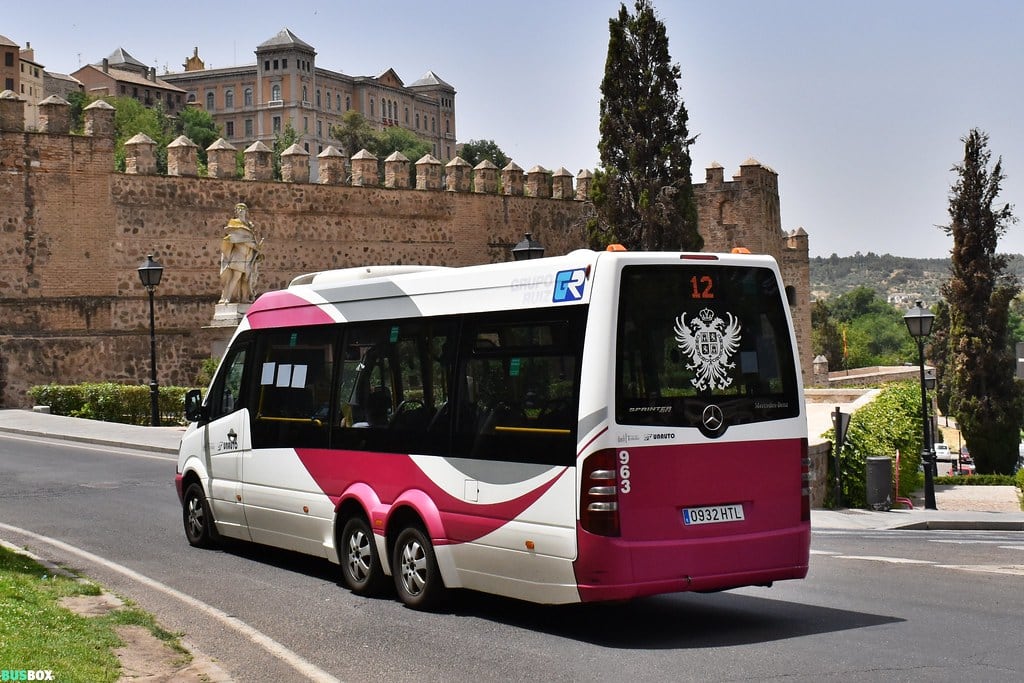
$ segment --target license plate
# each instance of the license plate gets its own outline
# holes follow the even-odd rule
[[[742,505],[738,504],[686,508],[682,510],[684,525],[694,525],[741,521],[745,519]]]

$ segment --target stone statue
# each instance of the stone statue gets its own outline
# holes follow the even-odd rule
[[[235,205],[235,217],[229,220],[221,244],[220,280],[222,285],[222,293],[219,303],[247,303],[252,301],[254,288],[258,278],[258,266],[263,257],[261,251],[263,240],[257,240],[253,225],[247,218],[247,207],[243,202]]]

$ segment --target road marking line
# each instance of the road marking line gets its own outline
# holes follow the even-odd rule
[[[843,555],[836,555],[836,559],[847,559],[873,561],[896,564],[911,564],[932,565],[936,563],[930,561],[901,558],[878,556],[865,556]]]
[[[992,573],[1016,575],[1024,575],[1024,565],[935,565],[940,568],[987,573]]]
[[[238,632],[249,640],[312,680],[339,683],[339,680],[281,644],[237,618],[226,613],[221,610],[129,568],[58,540],[0,522],[0,529],[17,533],[28,537],[112,570],[151,588],[161,592],[205,613],[219,622]]]
[[[833,556],[841,554],[834,551],[826,551],[810,549],[810,555],[820,555]]]

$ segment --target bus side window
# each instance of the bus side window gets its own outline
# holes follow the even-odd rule
[[[215,419],[233,412],[242,405],[242,382],[248,347],[242,346],[233,349],[225,359],[224,366],[221,376],[213,387],[209,402],[211,420]]]
[[[332,329],[327,327],[302,327],[271,332],[262,336],[256,354],[257,362],[255,368],[257,381],[253,422],[253,447],[258,448],[289,447],[325,447],[329,444],[327,422],[330,405],[330,386],[333,373],[334,347]]]

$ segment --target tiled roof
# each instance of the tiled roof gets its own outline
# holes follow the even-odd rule
[[[300,39],[287,28],[285,28],[271,38],[258,45],[257,50],[266,48],[289,47],[300,47],[315,52],[314,48]]]

